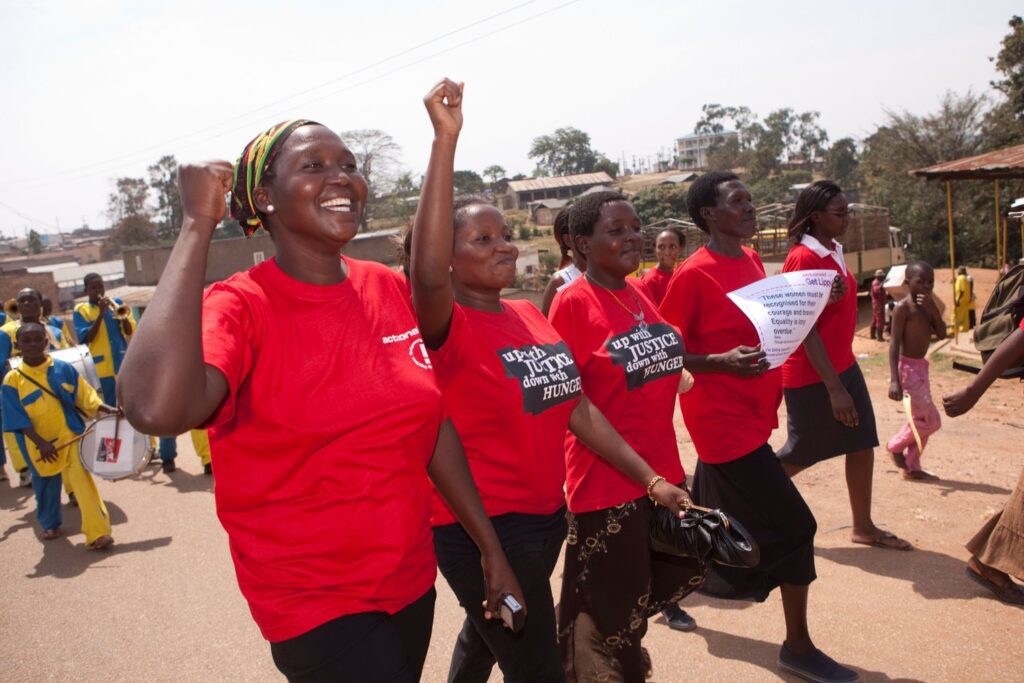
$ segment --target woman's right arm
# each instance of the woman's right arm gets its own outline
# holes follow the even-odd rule
[[[424,101],[432,123],[435,135],[414,224],[410,268],[412,296],[422,339],[429,349],[439,349],[446,341],[450,328],[454,303],[450,270],[452,260],[453,220],[454,157],[462,120],[461,104],[462,85],[445,78],[431,89]]]
[[[214,230],[224,215],[226,207],[224,197],[231,188],[233,168],[226,160],[183,166],[179,169],[179,182],[184,218],[182,228],[141,325],[133,336],[117,379],[119,400],[130,423],[139,430],[151,434],[180,434],[204,422],[228,396],[228,382],[221,372],[205,364],[202,341],[202,301],[208,250]]]
[[[996,379],[997,379],[1008,369],[1024,361],[1024,330],[1017,328],[994,351],[975,378],[963,389],[943,398],[943,407],[948,417],[955,417],[969,412]]]
[[[684,367],[694,374],[713,372],[727,373],[742,376],[757,376],[762,374],[768,369],[769,363],[764,352],[759,345],[754,347],[744,346],[739,346],[727,352],[719,354],[696,354],[688,352],[684,354]]]

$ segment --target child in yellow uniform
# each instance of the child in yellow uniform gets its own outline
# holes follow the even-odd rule
[[[26,288],[18,292],[17,299],[20,319],[8,319],[0,328],[0,367],[4,373],[9,368],[8,363],[11,357],[18,355],[18,351],[15,345],[15,334],[23,322],[45,322],[42,318],[42,296],[36,289]],[[29,486],[31,481],[29,471],[19,451],[15,446],[12,438],[5,434],[4,441],[11,458],[12,465],[19,474],[21,486]],[[50,350],[67,347],[65,338],[59,328],[48,325],[45,329]],[[1,450],[0,453],[0,465],[4,463]]]
[[[113,544],[109,516],[91,476],[81,464],[78,441],[68,444],[86,430],[82,415],[114,414],[117,410],[103,404],[95,390],[68,363],[49,357],[47,353],[48,339],[43,325],[35,322],[22,323],[17,333],[17,343],[24,360],[19,369],[8,372],[0,389],[4,432],[13,434],[16,445],[30,468],[37,505],[37,517],[43,529],[43,539],[48,540],[61,536],[61,474],[66,475],[76,494],[82,517],[82,528],[88,548],[103,549]]]
[[[83,278],[85,293],[90,297],[88,301],[77,305],[74,310],[73,319],[76,335],[80,343],[88,345],[99,378],[104,399],[109,405],[116,405],[116,378],[130,338],[137,326],[130,310],[122,317],[115,316],[115,309],[124,305],[119,298],[108,298],[105,294],[105,287],[102,277],[95,273],[89,273]]]

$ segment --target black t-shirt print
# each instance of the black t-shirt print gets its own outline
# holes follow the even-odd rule
[[[633,390],[641,387],[647,383],[666,376],[679,373],[683,367],[683,349],[681,341],[673,328],[668,323],[655,323],[650,325],[638,325],[623,333],[609,338],[605,345],[613,364],[622,367],[625,373],[627,390]]]
[[[524,412],[537,415],[554,406],[579,397],[581,390],[581,381],[578,369],[570,350],[564,340],[553,344],[529,344],[519,347],[509,347],[499,350],[498,354],[505,369],[507,377],[517,379],[522,392]]]

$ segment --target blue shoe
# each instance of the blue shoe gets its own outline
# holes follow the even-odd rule
[[[852,683],[859,680],[859,673],[841,665],[816,648],[804,655],[796,655],[791,652],[783,645],[780,650],[778,663],[781,668],[805,680],[817,683]]]
[[[696,622],[687,612],[683,610],[676,604],[673,604],[663,610],[662,613],[669,627],[675,630],[686,632],[694,631],[697,626]]]

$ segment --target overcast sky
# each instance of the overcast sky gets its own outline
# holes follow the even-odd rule
[[[425,166],[432,132],[420,98],[441,75],[466,81],[465,120],[456,167],[479,171],[492,164],[529,174],[534,165],[527,157],[532,138],[571,125],[590,133],[594,147],[614,160],[670,152],[675,137],[691,132],[705,102],[747,106],[762,116],[781,106],[818,111],[831,138],[868,135],[887,109],[928,113],[945,90],[989,92],[995,56],[1011,15],[1022,11],[1019,1],[744,2],[675,0],[512,0],[496,2],[460,0],[343,2],[314,0],[294,3],[247,1],[0,0],[0,130],[7,131],[0,147],[0,232],[23,235],[26,226],[48,232],[81,226],[107,227],[104,208],[115,177],[144,175],[147,166],[166,153],[179,159],[235,158],[254,133],[284,118],[307,117],[336,129],[378,128],[390,133],[403,149],[405,166],[419,174]]]

